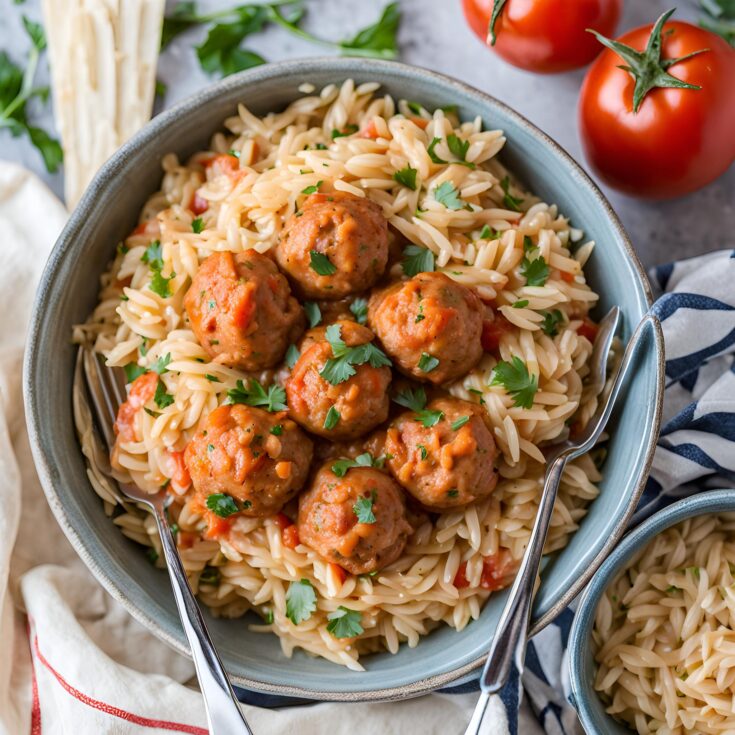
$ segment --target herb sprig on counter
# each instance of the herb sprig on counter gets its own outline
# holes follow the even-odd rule
[[[196,48],[201,68],[211,74],[227,75],[265,63],[265,59],[259,54],[242,46],[247,38],[272,25],[276,25],[301,38],[320,45],[337,49],[344,55],[388,59],[396,58],[398,52],[396,36],[400,22],[400,12],[397,1],[387,4],[377,22],[361,30],[352,38],[336,41],[327,40],[316,36],[303,28],[301,24],[306,14],[304,0],[284,0],[272,3],[249,3],[210,13],[200,13],[195,2],[191,0],[184,0],[177,4],[171,14],[164,19],[161,47],[165,48],[174,38],[192,28],[204,25],[209,26],[206,40]]]
[[[48,99],[49,87],[34,87],[34,80],[41,51],[46,48],[46,40],[42,26],[23,16],[23,24],[32,44],[24,70],[14,64],[5,52],[0,52],[0,128],[7,128],[13,137],[26,134],[42,156],[47,170],[51,173],[56,172],[62,161],[63,156],[60,144],[44,130],[31,124],[28,118],[27,103],[35,98],[45,103]]]

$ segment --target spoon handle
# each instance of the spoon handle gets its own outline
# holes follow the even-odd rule
[[[190,586],[165,515],[165,509],[161,503],[156,503],[153,507],[176,603],[191,652],[204,701],[210,735],[253,735],[243,715],[219,656],[211,640],[199,607]]]

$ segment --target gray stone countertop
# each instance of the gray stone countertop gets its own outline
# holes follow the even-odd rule
[[[400,0],[403,18],[400,34],[401,60],[454,76],[508,103],[559,142],[577,160],[584,165],[576,123],[576,105],[584,71],[548,76],[530,74],[508,65],[481,44],[466,25],[459,0]],[[689,196],[665,202],[649,202],[630,198],[603,187],[623,222],[646,267],[716,249],[735,246],[735,167],[731,167],[718,181]],[[384,0],[307,0],[307,27],[322,37],[339,40],[377,19]],[[212,81],[200,69],[193,49],[205,33],[196,29],[179,37],[160,57],[158,76],[168,87],[163,104],[168,107]],[[25,59],[29,42],[21,26],[21,13],[41,21],[40,0],[27,0],[18,5],[5,0],[0,25],[0,50],[5,50],[17,63]],[[251,38],[247,45],[271,61],[325,54],[325,50],[277,28],[272,28]],[[62,173],[48,175],[37,152],[25,138],[12,138],[7,131],[0,130],[0,158],[19,162],[43,177],[59,195],[62,189]],[[670,0],[627,0],[619,32],[651,21],[671,5]],[[32,119],[49,129],[53,126],[50,105],[44,108],[32,103]],[[696,17],[695,0],[682,0],[676,17],[687,19]],[[233,0],[218,2],[201,0],[200,8],[213,9],[238,4]],[[46,77],[45,59],[41,61],[40,80]]]

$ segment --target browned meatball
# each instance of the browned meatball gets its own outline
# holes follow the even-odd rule
[[[235,500],[239,510],[246,516],[264,516],[276,513],[300,490],[306,479],[313,451],[312,441],[283,412],[271,413],[261,409],[239,405],[222,405],[211,412],[186,448],[185,461],[195,489],[205,503],[210,495],[225,494]]]
[[[387,390],[391,379],[391,372],[388,366],[373,367],[369,362],[359,365],[353,365],[354,375],[341,382],[333,383],[334,376],[328,375],[326,379],[322,374],[328,361],[334,358],[333,347],[328,340],[328,336],[339,331],[339,337],[348,348],[370,343],[374,336],[368,328],[351,321],[341,321],[330,327],[319,327],[307,332],[301,344],[302,352],[285,384],[290,416],[302,426],[315,434],[335,440],[352,439],[364,434],[386,419],[388,415],[390,401]]]
[[[442,416],[433,426],[426,427],[414,411],[402,414],[388,427],[384,447],[389,469],[401,485],[428,509],[443,510],[466,505],[490,494],[497,484],[498,474],[496,466],[497,451],[495,441],[483,418],[482,409],[474,404],[456,398],[440,398],[428,404],[427,411],[439,412],[434,417]],[[430,414],[425,421],[431,424]]]
[[[371,296],[368,310],[368,323],[400,370],[420,380],[440,384],[457,378],[468,372],[478,361],[482,354],[481,338],[483,313],[483,304],[475,292],[438,272],[421,273],[407,281],[397,283]]]
[[[385,567],[397,559],[402,552],[412,528],[406,519],[406,509],[402,491],[391,477],[379,470],[368,467],[360,467],[347,470],[343,477],[338,477],[332,470],[330,461],[318,471],[309,490],[300,496],[298,522],[299,539],[329,561],[334,562],[353,574],[366,574]]]
[[[356,292],[363,291],[372,286],[384,272],[388,257],[388,225],[379,205],[368,199],[341,192],[328,194],[315,194],[308,197],[300,210],[290,218],[275,252],[279,266],[289,275],[302,295],[309,298],[335,300]]]
[[[254,251],[247,251],[242,253],[218,252],[211,255],[202,263],[185,297],[185,306],[192,329],[201,345],[216,362],[250,371],[271,367],[281,360],[289,344],[296,339],[304,327],[305,319],[301,307],[291,294],[288,282],[271,259]]]

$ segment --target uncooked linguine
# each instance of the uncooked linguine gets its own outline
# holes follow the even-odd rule
[[[718,734],[735,732],[733,701],[735,694],[735,514],[725,513],[718,516],[706,515],[687,520],[659,534],[639,552],[607,589],[598,606],[593,634],[599,666],[595,686],[607,704],[607,711],[639,732],[675,735],[689,733]]]
[[[477,617],[492,590],[509,584],[525,549],[538,504],[545,464],[543,446],[586,424],[598,403],[585,386],[594,330],[586,315],[599,298],[586,284],[583,267],[594,249],[557,209],[525,192],[496,157],[506,141],[501,130],[484,130],[481,118],[461,123],[450,108],[433,110],[377,94],[379,85],[346,83],[303,96],[282,111],[259,117],[241,105],[205,150],[182,162],[167,154],[161,190],[151,196],[141,212],[139,226],[121,245],[101,285],[99,304],[87,323],[76,328],[75,341],[93,345],[111,366],[166,367],[159,377],[169,401],[154,411],[137,411],[132,441],[119,441],[113,476],[154,492],[168,483],[179,550],[196,594],[217,615],[236,618],[251,610],[263,619],[253,630],[276,633],[287,656],[296,648],[360,671],[362,653],[416,645],[421,636],[443,623],[460,630]],[[283,544],[282,519],[237,516],[227,534],[212,538],[200,504],[195,502],[181,454],[203,420],[247,374],[213,361],[192,333],[183,304],[184,296],[202,261],[216,251],[270,250],[307,192],[319,189],[369,198],[380,206],[395,239],[433,251],[437,270],[472,289],[506,321],[497,343],[466,376],[445,388],[453,395],[485,406],[498,452],[499,481],[492,494],[465,507],[423,516],[398,560],[373,575],[347,575],[303,544]],[[153,562],[162,565],[154,518],[121,497],[108,477],[110,460],[96,438],[78,375],[74,399],[75,415],[91,483],[122,533],[148,548]],[[585,456],[566,467],[545,550],[562,549],[597,494],[600,477],[592,457]],[[510,361],[518,357],[538,383],[530,408],[522,407],[492,374],[499,359]],[[316,593],[316,611],[297,624],[285,614],[288,585],[307,579]],[[362,634],[338,639],[329,630],[328,616],[343,607],[359,615]],[[531,286],[521,270],[529,253],[544,261],[546,278]],[[447,181],[460,206],[447,206],[433,195]],[[415,190],[393,177],[408,166],[416,171]],[[160,241],[160,261],[155,268],[145,255],[153,239]],[[230,154],[231,169],[208,165],[214,154]],[[258,376],[263,382],[284,380],[285,367]],[[392,279],[402,278],[400,262],[389,266]],[[449,148],[448,137],[469,145]]]

